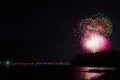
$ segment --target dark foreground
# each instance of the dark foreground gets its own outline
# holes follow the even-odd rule
[[[57,65],[42,65],[36,66],[37,65],[33,66],[17,66],[6,68],[2,66],[0,68],[0,80],[72,80],[71,75],[70,67],[68,66],[66,66],[62,65],[64,66],[59,65],[61,66]]]
[[[93,78],[89,80],[120,80],[120,71],[119,69],[108,71],[106,71],[102,70],[102,72],[100,71],[95,70],[85,71],[84,70],[87,70],[85,66],[85,68],[82,72],[82,69],[80,68],[81,71],[79,71],[79,68],[74,68],[73,70],[73,67],[68,66],[70,65],[38,65],[30,66],[32,65],[29,65],[25,66],[13,66],[11,67],[7,66],[7,68],[4,66],[0,66],[0,80],[87,80],[89,79],[84,79],[84,77],[87,77],[94,76],[94,73],[97,74],[95,73],[99,74],[103,74],[102,76]]]

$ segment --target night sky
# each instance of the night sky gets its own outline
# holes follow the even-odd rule
[[[120,50],[120,9],[119,2],[111,2],[99,0],[93,1],[88,1],[90,2],[83,0],[73,1],[67,0],[69,1],[47,0],[39,0],[41,1],[23,2],[15,2],[17,3],[7,2],[1,3],[0,10],[0,54],[1,58],[9,58],[20,59],[25,58],[31,60],[35,59],[40,60],[61,61],[69,61],[76,56],[82,53],[82,51],[79,46],[79,45],[76,41],[73,36],[73,30],[76,25],[77,21],[95,14],[98,12],[102,12],[108,15],[111,19],[113,23],[113,32],[110,38],[112,43],[111,48],[112,49],[116,50]]]

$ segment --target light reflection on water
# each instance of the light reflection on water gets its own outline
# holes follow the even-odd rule
[[[94,70],[114,70],[114,68],[110,67],[84,67],[76,66],[72,68],[73,70],[73,72],[74,80],[91,80],[92,78],[96,78],[100,77],[104,74],[106,73],[104,72],[94,72]],[[93,72],[91,72],[88,70],[93,70]]]

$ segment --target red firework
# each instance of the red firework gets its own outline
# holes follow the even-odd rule
[[[81,39],[80,44],[85,52],[90,53],[94,53],[103,51],[108,50],[110,45],[109,46],[110,41],[108,39],[101,35],[96,33],[89,33],[91,34],[87,34]]]

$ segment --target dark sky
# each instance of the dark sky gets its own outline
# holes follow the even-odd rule
[[[111,44],[111,49],[120,50],[120,9],[119,2],[101,1],[103,0],[89,1],[82,0],[74,1],[76,0],[70,1],[47,0],[49,1],[45,0],[35,1],[35,0],[31,2],[15,2],[17,3],[7,2],[1,3],[0,10],[0,51],[0,56],[2,56],[6,58],[12,58],[14,57],[15,59],[28,57],[35,56],[36,58],[45,59],[56,61],[69,61],[74,57],[77,55],[82,53],[80,48],[79,46],[73,37],[73,30],[78,20],[82,19],[95,14],[98,12],[102,12],[108,15],[111,19],[113,23],[113,33],[111,36],[112,46]]]

